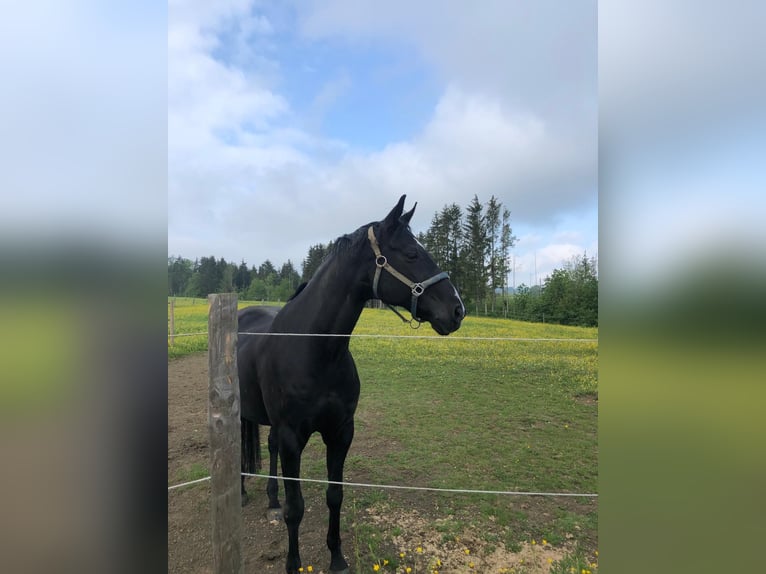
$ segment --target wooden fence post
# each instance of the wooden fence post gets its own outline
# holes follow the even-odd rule
[[[243,573],[240,473],[240,439],[240,399],[236,355],[237,333],[237,294],[209,294],[208,354],[209,370],[209,397],[208,416],[210,440],[210,459],[212,502],[212,514],[213,574],[239,574]]]

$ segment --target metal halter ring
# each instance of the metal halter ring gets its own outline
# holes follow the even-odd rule
[[[421,283],[417,283],[416,284],[412,286],[412,292],[413,296],[418,297],[423,294],[424,290],[425,290]]]
[[[387,260],[385,256],[381,255],[376,257],[376,263],[377,267],[382,268],[386,266],[387,262]]]

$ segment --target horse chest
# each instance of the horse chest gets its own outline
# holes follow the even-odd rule
[[[294,361],[271,365],[261,373],[261,385],[267,409],[272,420],[307,423],[316,430],[326,425],[326,421],[346,419],[354,414],[358,400],[360,385],[356,370],[350,357],[338,362],[317,363]]]

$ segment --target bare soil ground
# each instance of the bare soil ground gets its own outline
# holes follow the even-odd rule
[[[168,365],[168,477],[170,486],[208,474],[200,471],[208,467],[207,393],[208,385],[207,354],[201,353],[170,361]],[[210,504],[210,487],[208,481],[193,486],[172,490],[168,495],[168,572],[172,574],[200,574],[212,572]],[[287,535],[284,523],[269,523],[266,517],[267,499],[264,485],[252,479],[247,484],[250,501],[243,509],[244,552],[245,572],[251,573],[270,572],[283,572],[286,555]],[[301,557],[304,564],[320,565],[329,562],[329,554],[325,543],[327,514],[324,497],[305,496],[306,509],[300,532]],[[349,547],[351,536],[348,531],[341,531],[345,549]],[[314,566],[314,572],[321,572],[321,568]]]
[[[521,572],[539,574],[549,572],[551,563],[560,559],[568,550],[566,545],[556,548],[523,544],[518,552],[512,552],[499,545],[488,546],[480,532],[461,531],[446,541],[443,532],[448,529],[449,516],[440,515],[438,501],[432,497],[403,492],[397,495],[399,503],[392,507],[383,500],[368,508],[358,507],[352,489],[346,489],[341,533],[344,550],[353,572],[373,572],[373,564],[355,564],[355,557],[366,554],[356,543],[355,534],[370,526],[384,534],[393,557],[405,552],[400,572],[409,559],[420,571],[440,556],[439,572]],[[169,361],[168,367],[168,485],[207,476],[208,460],[207,398],[208,380],[207,354],[201,353]],[[206,574],[212,572],[212,561],[209,481],[170,491],[168,495],[168,573],[173,574]],[[286,529],[283,522],[268,522],[266,515],[267,501],[264,484],[257,479],[249,479],[247,486],[251,501],[243,510],[243,550],[246,573],[283,572],[287,543]],[[315,486],[304,488],[306,510],[300,533],[301,558],[304,566],[313,565],[313,572],[321,574],[327,571],[329,556],[325,541],[327,514],[322,488]],[[357,454],[373,456],[386,444],[380,437],[359,433],[352,448]],[[541,505],[532,511],[544,514],[551,511],[546,502],[519,501],[519,509],[529,509],[530,504]],[[364,482],[364,475],[354,472],[352,480]],[[416,556],[417,548],[422,549],[422,556]],[[380,571],[392,571],[390,565]]]

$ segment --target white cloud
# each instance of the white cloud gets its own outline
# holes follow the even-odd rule
[[[129,240],[161,231],[164,223],[165,127],[165,60],[156,58],[165,46],[165,26],[152,7],[144,6],[117,14],[110,6],[93,10],[89,2],[54,2],[42,0],[15,4],[13,8],[4,9],[0,24],[0,65],[3,87],[0,91],[0,123],[3,127],[0,149],[4,167],[0,189],[0,229],[33,235],[63,231],[94,232]]]
[[[477,31],[491,19],[492,25],[470,41],[454,41],[466,32],[437,10],[429,14],[428,5],[416,5],[401,13],[378,3],[361,6],[327,3],[308,12],[302,26],[308,41],[334,34],[366,38],[405,31],[404,42],[411,41],[450,79],[422,129],[412,137],[369,152],[355,150],[352,142],[333,141],[317,136],[314,128],[353,86],[354,76],[343,68],[319,87],[305,117],[297,117],[272,74],[280,64],[261,60],[256,67],[241,67],[253,54],[242,53],[224,63],[212,54],[220,48],[219,32],[235,28],[235,43],[241,52],[281,32],[263,14],[256,14],[247,1],[218,5],[172,2],[169,32],[169,251],[191,257],[210,254],[257,264],[267,257],[299,263],[310,244],[327,240],[383,216],[403,193],[420,205],[413,226],[425,230],[434,212],[453,201],[465,207],[475,193],[484,202],[494,193],[511,210],[513,218],[555,226],[556,213],[594,202],[596,183],[595,122],[583,131],[590,115],[561,108],[562,88],[547,83],[561,73],[508,53],[506,44],[521,44],[532,35],[521,20],[507,30],[498,29],[499,15],[467,10],[462,24]],[[527,47],[530,57],[547,41],[531,39]],[[572,105],[578,107],[593,86],[586,86]],[[237,17],[251,23],[231,27]],[[546,93],[531,106],[534,94]],[[574,50],[558,50],[569,58]]]
[[[475,192],[485,202],[493,193],[518,215],[531,219],[552,218],[551,202],[558,202],[558,208],[564,209],[592,196],[595,183],[595,158],[589,157],[574,146],[551,137],[542,119],[529,115],[513,114],[497,99],[482,95],[466,93],[451,85],[436,105],[432,118],[421,132],[410,141],[393,143],[376,153],[350,155],[328,174],[334,188],[383,193],[391,200],[403,193],[411,194],[429,214],[454,201],[465,206]],[[569,188],[566,182],[584,182]]]
[[[701,136],[720,129],[733,119],[761,110],[766,91],[762,25],[766,18],[766,5],[748,0],[729,3],[651,0],[639,3],[622,1],[599,4],[599,17],[602,24],[599,28],[599,99],[603,123],[607,133],[618,127],[621,141],[638,140],[649,147],[667,140],[689,139],[692,144]],[[677,144],[672,142],[671,149],[675,154]]]
[[[361,41],[373,39],[395,40],[415,46],[423,57],[438,69],[447,82],[458,81],[479,90],[505,94],[509,101],[528,108],[538,106],[535,111],[562,103],[561,96],[565,96],[571,111],[573,93],[583,92],[587,97],[595,97],[596,41],[596,2],[563,3],[538,1],[532,4],[499,0],[483,2],[480,9],[469,3],[453,2],[448,4],[435,0],[414,3],[403,0],[385,2],[350,0],[310,1],[301,18],[302,32],[311,38],[348,37]],[[590,107],[595,114],[595,100],[589,102],[577,95],[575,105]]]

